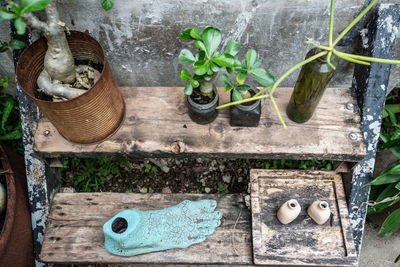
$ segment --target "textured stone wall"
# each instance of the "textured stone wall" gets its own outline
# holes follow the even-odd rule
[[[264,60],[264,66],[277,77],[282,74],[295,63],[301,61],[310,47],[304,43],[309,38],[323,42],[327,39],[328,15],[329,0],[162,0],[117,0],[114,9],[108,12],[102,11],[98,0],[59,0],[59,9],[62,19],[70,29],[87,31],[100,41],[106,51],[109,60],[120,85],[143,86],[152,86],[161,85],[166,86],[181,85],[177,75],[182,66],[178,63],[177,56],[182,47],[193,47],[177,37],[181,29],[192,26],[203,27],[210,24],[219,27],[223,32],[225,40],[232,39],[239,41],[247,48],[255,48]],[[335,33],[343,29],[358,11],[364,0],[337,0]],[[350,86],[353,66],[350,64],[342,63],[331,87]],[[10,74],[11,69],[11,55],[0,55],[1,66],[0,73]],[[289,77],[282,85],[292,87],[297,76],[297,72]],[[399,68],[395,68],[391,84],[400,81]],[[1,23],[1,37],[3,38],[7,24]],[[399,4],[400,0],[381,1]]]

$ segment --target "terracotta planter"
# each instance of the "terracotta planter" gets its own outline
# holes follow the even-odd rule
[[[4,224],[1,230],[0,237],[0,266],[6,266],[25,267],[34,266],[33,251],[33,243],[31,227],[31,219],[29,210],[26,184],[25,169],[23,158],[7,150],[0,142],[0,154],[1,166],[3,170],[8,170],[8,172],[4,173],[5,179],[4,185],[6,186],[7,198],[7,207],[6,207]]]
[[[91,89],[82,95],[74,99],[62,102],[54,102],[42,100],[38,98],[37,86],[36,82],[39,75],[43,68],[44,57],[47,47],[46,39],[42,38],[35,42],[22,53],[17,66],[17,81],[25,92],[33,101],[56,128],[60,134],[70,141],[84,144],[97,142],[102,140],[115,132],[123,120],[125,112],[125,105],[101,46],[95,39],[84,33],[72,31],[67,37],[68,43],[76,61],[89,60],[94,63],[103,65],[100,78]]]

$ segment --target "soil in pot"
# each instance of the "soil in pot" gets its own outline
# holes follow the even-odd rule
[[[75,59],[75,63],[78,67],[80,65],[87,66],[88,66],[93,69],[90,72],[86,70],[81,72],[80,75],[81,80],[87,85],[89,85],[89,87],[87,87],[83,86],[81,82],[77,80],[73,83],[67,84],[67,85],[77,89],[88,90],[90,90],[93,86],[98,80],[103,69],[103,64],[95,62],[94,61],[89,59],[85,60],[79,60]],[[48,95],[42,91],[38,90],[37,89],[36,97],[41,100],[58,102],[67,101],[67,99],[62,99]]]
[[[219,98],[217,88],[214,86],[213,90],[215,95],[211,98],[207,96],[200,95],[200,90],[196,88],[193,91],[192,95],[188,96],[187,99],[189,114],[190,118],[195,122],[199,124],[206,124],[210,123],[215,120],[218,114],[218,110],[216,108],[219,104]]]
[[[261,115],[261,100],[256,100],[254,101],[248,102],[241,104],[235,105],[230,107],[230,122],[231,126],[242,127],[258,127]],[[250,89],[251,96],[253,96],[256,94],[256,90]],[[233,101],[232,96],[231,92],[231,101]]]

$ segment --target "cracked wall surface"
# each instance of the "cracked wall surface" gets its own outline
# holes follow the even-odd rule
[[[277,77],[281,75],[294,64],[302,60],[310,47],[304,43],[308,38],[322,42],[327,39],[327,32],[329,11],[328,10],[329,1],[317,0],[196,0],[189,1],[179,0],[117,0],[112,11],[104,12],[101,8],[98,0],[59,0],[59,9],[62,19],[70,29],[87,31],[103,45],[119,84],[123,86],[170,86],[183,85],[177,75],[182,66],[178,63],[177,56],[182,47],[193,47],[177,37],[182,28],[193,26],[202,27],[210,24],[221,28],[226,39],[234,39],[244,44],[244,49],[253,48],[259,52],[264,61],[264,66]],[[335,34],[348,24],[364,2],[363,0],[337,0],[336,13]],[[353,66],[342,61],[335,77],[330,86],[339,87],[350,87]],[[0,74],[13,74],[11,55],[3,53],[0,57]],[[393,70],[389,87],[400,81],[400,68],[396,66]],[[0,38],[4,39],[8,32],[8,23],[1,22],[0,27]],[[294,72],[281,86],[293,86],[298,72]],[[397,44],[395,57],[400,58],[400,44]],[[400,0],[381,1],[381,3],[400,3]]]

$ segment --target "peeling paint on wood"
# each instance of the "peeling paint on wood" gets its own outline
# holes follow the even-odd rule
[[[253,251],[255,264],[281,266],[355,266],[357,262],[357,256],[352,236],[352,230],[349,222],[348,213],[342,179],[340,175],[330,171],[286,170],[253,170],[250,173],[253,237]],[[289,199],[296,199],[301,207],[300,215],[292,222],[286,225],[281,224],[276,217],[278,208]],[[318,225],[307,215],[307,209],[315,200],[327,201],[332,212],[330,219],[322,225]]]
[[[79,145],[70,143],[62,137],[48,121],[42,119],[35,136],[35,150],[49,157],[79,153],[80,156],[94,156],[119,154],[137,157],[202,157],[270,158],[319,159],[325,159],[355,161],[362,159],[365,154],[365,148],[359,126],[360,117],[358,113],[345,107],[349,104],[355,105],[355,101],[350,95],[350,90],[345,88],[328,88],[312,119],[308,123],[298,124],[289,120],[285,112],[292,88],[279,88],[276,92],[276,101],[288,125],[287,131],[281,126],[269,101],[263,101],[263,109],[259,126],[254,128],[238,127],[230,127],[229,122],[229,108],[222,109],[214,122],[208,125],[199,125],[191,121],[186,111],[185,100],[182,88],[176,87],[124,87],[120,89],[124,96],[126,104],[126,118],[119,130],[111,137],[100,143],[89,145]],[[229,94],[220,91],[221,104],[229,101]]]
[[[370,187],[366,185],[372,178],[375,162],[375,158],[381,125],[382,115],[386,97],[391,66],[387,64],[373,63],[369,66],[356,65],[353,80],[353,93],[357,96],[362,113],[362,130],[365,141],[367,145],[367,156],[355,166],[353,174],[351,194],[349,204],[350,217],[357,250],[359,253],[361,246],[363,233]],[[370,56],[382,58],[391,58],[398,27],[400,26],[400,5],[381,5],[366,29],[369,30],[365,37],[368,42],[368,46],[364,41],[364,54]]]

